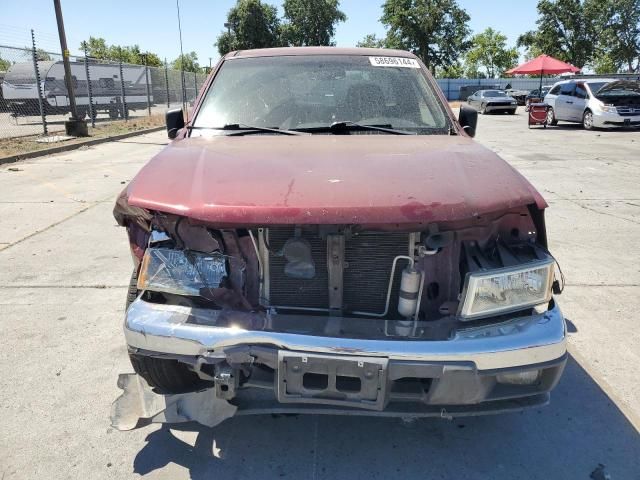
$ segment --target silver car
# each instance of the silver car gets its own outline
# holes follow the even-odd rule
[[[588,130],[595,128],[640,127],[640,81],[632,80],[600,79],[586,80],[579,79],[557,82],[545,97],[545,101],[550,107],[548,111],[548,124],[555,125],[560,121],[582,123],[583,127]]]
[[[506,112],[510,114],[515,114],[517,107],[517,101],[512,97],[506,94],[506,92],[499,90],[480,90],[468,97],[467,102],[470,106],[478,110],[479,112],[484,114],[497,111],[502,112]]]

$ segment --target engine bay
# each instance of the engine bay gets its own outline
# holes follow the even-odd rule
[[[302,332],[313,335],[365,337],[446,338],[466,319],[460,317],[469,275],[550,260],[545,244],[543,218],[536,209],[518,208],[492,217],[454,224],[433,224],[421,230],[412,226],[318,225],[287,225],[227,229],[195,222],[181,216],[153,213],[146,220],[149,232],[142,231],[139,223],[128,223],[133,255],[140,265],[138,284],[142,297],[149,302],[193,307],[193,315],[208,324],[235,325],[252,328]],[[496,314],[480,322],[499,322],[502,315]],[[498,298],[502,293],[489,291],[488,296]],[[181,272],[176,284],[176,268]],[[531,312],[531,304],[521,309]]]

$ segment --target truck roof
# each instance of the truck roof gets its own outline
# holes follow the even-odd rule
[[[389,56],[411,58],[418,58],[410,52],[402,50],[371,48],[352,48],[330,47],[281,47],[279,48],[272,48],[245,50],[234,51],[229,53],[225,56],[226,59],[237,58],[265,57],[284,56],[332,55],[345,55],[376,56]]]

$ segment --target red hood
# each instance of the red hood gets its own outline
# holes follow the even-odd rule
[[[405,136],[371,135],[331,136],[326,135],[300,136],[255,135],[251,136],[221,136],[210,138],[190,138],[174,142],[153,158],[138,174],[129,186],[127,193],[129,205],[176,214],[211,223],[254,225],[283,224],[373,224],[437,222],[461,220],[534,203],[543,209],[547,205],[529,182],[499,157],[470,139],[460,136]]]

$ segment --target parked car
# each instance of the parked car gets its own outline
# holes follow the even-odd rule
[[[550,107],[548,111],[548,123],[554,125],[561,121],[581,123],[585,129],[590,130],[594,128],[631,127],[640,127],[640,80],[593,79],[581,79],[557,82],[545,97],[545,101]]]
[[[167,112],[168,135],[175,140],[147,163],[118,198],[113,215],[127,230],[134,263],[123,329],[135,374],[120,378],[125,394],[114,404],[114,425],[134,427],[139,416],[158,421],[197,420],[212,426],[237,412],[319,412],[452,416],[516,410],[546,404],[567,360],[565,321],[553,294],[562,290],[547,243],[544,217],[547,203],[526,179],[494,153],[473,141],[478,112],[463,106],[457,120],[426,66],[410,52],[395,50],[320,47],[249,50],[229,53],[216,65],[187,120],[180,109]]]
[[[542,101],[552,87],[553,86],[543,86],[542,89],[537,88],[537,89],[532,90],[526,95],[525,100],[525,105],[527,105],[533,101],[537,102]]]
[[[460,87],[459,92],[459,101],[467,101],[468,97],[478,91],[483,89],[488,90],[500,90],[500,85],[484,85],[477,84],[473,85],[465,85]]]
[[[510,97],[514,98],[519,106],[524,106],[526,103],[526,99],[530,92],[529,90],[525,90],[512,88],[507,88],[503,91]]]
[[[492,112],[500,112],[512,114],[516,114],[517,105],[517,101],[508,95],[504,91],[496,90],[481,90],[468,97],[467,101],[468,105],[476,109],[480,112],[484,114]]]

